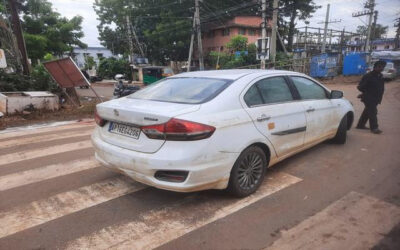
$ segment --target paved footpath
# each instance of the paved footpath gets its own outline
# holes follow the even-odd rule
[[[264,183],[256,193],[244,199],[236,199],[221,191],[212,190],[185,194],[160,190],[140,184],[126,177],[103,168],[93,157],[94,152],[90,142],[90,134],[95,125],[93,120],[57,126],[18,131],[0,134],[0,249],[164,249],[396,249],[400,249],[400,82],[387,83],[384,103],[379,108],[379,119],[384,135],[374,135],[366,131],[350,130],[346,145],[335,145],[324,143],[284,161],[268,171]],[[361,106],[356,98],[355,85],[336,85],[329,88],[344,90],[345,96],[353,101],[359,118]]]

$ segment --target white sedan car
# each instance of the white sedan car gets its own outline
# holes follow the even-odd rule
[[[307,75],[288,71],[266,70],[221,70],[184,73],[162,80],[126,97],[98,104],[95,118],[97,125],[92,137],[96,158],[105,166],[123,173],[140,182],[162,189],[186,192],[208,189],[227,189],[237,196],[243,197],[255,192],[263,181],[265,169],[290,156],[329,139],[337,143],[345,143],[347,131],[353,122],[354,110],[350,102],[343,98],[343,93],[339,91],[331,91]]]

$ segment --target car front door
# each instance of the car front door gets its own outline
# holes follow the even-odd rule
[[[336,133],[340,119],[338,109],[338,105],[333,102],[329,99],[329,92],[317,83],[307,78],[299,76],[291,76],[290,78],[298,93],[302,101],[301,102],[306,112],[307,125],[307,129],[304,142],[307,146],[307,144],[322,140]]]
[[[245,109],[251,117],[256,128],[262,134],[270,141],[273,146],[278,157],[284,156],[302,147],[306,129],[306,120],[303,106],[296,101],[294,97],[291,89],[285,77],[281,76],[276,76],[258,80],[247,89],[243,95],[243,100]]]

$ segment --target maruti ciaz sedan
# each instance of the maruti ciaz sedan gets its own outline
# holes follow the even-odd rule
[[[104,166],[121,172],[142,183],[162,189],[184,192],[188,192],[209,189],[227,189],[236,196],[243,197],[255,192],[263,181],[265,169],[288,157],[326,140],[342,144],[346,142],[346,133],[353,121],[354,110],[350,102],[343,98],[343,92],[328,89],[315,80],[303,74],[288,71],[268,70],[220,70],[183,73],[162,80],[126,97],[98,104],[95,118],[97,125],[92,137],[96,157]]]

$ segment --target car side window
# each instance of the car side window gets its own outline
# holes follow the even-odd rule
[[[259,81],[257,84],[258,87],[262,96],[262,98],[266,104],[273,103],[277,103],[291,101],[293,100],[293,97],[289,87],[286,81],[283,77],[270,77],[272,78],[267,78]]]
[[[257,105],[263,104],[263,101],[261,97],[258,89],[257,88],[256,84],[254,84],[246,93],[244,96],[244,100],[245,102],[249,107]]]
[[[293,83],[298,91],[301,98],[302,99],[327,99],[327,92],[320,86],[314,82],[306,78],[302,77],[291,76]]]

